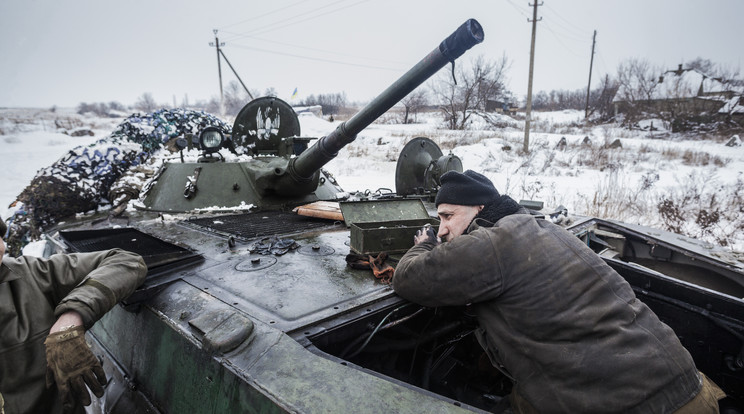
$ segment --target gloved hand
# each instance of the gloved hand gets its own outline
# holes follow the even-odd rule
[[[71,329],[60,331],[49,335],[45,341],[47,362],[46,383],[47,389],[56,382],[64,412],[71,412],[77,401],[86,406],[91,404],[90,396],[86,388],[86,384],[98,398],[103,397],[103,387],[106,383],[105,374],[98,360],[89,348],[84,338],[85,331],[82,325]]]
[[[425,242],[429,242],[435,244],[439,244],[440,242],[434,230],[429,224],[419,229],[414,237],[414,244],[419,244]]]

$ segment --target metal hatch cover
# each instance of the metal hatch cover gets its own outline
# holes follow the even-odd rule
[[[122,228],[112,229],[107,229],[72,231],[60,231],[59,235],[69,247],[72,252],[91,252],[118,248],[136,253],[142,257],[147,267],[147,276],[145,282],[133,293],[129,297],[122,301],[125,305],[132,304],[145,300],[162,286],[180,278],[178,270],[202,262],[204,259],[202,255],[147,234],[133,228]]]
[[[73,231],[60,231],[60,235],[73,252],[91,252],[118,248],[139,254],[144,260],[148,268],[148,275],[161,268],[191,259],[201,259],[201,255],[186,249],[147,234],[133,228],[118,228],[116,229],[108,229]]]

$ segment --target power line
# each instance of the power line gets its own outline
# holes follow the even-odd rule
[[[557,20],[553,19],[546,18],[546,24],[549,22],[557,30],[555,31],[560,31],[563,36],[575,42],[585,42],[587,38],[585,34],[578,35],[573,32],[565,30],[565,26],[561,26]]]
[[[257,39],[255,34],[264,33],[277,30],[292,24],[296,24],[317,18],[349,8],[370,0],[363,0],[341,7],[336,8],[322,13],[317,12],[347,1],[348,0],[339,0],[314,10],[315,14],[308,16],[307,13],[295,15],[287,19],[283,19],[284,25],[279,25],[273,24],[265,25],[243,34],[236,34],[230,40],[235,40],[247,37]],[[234,45],[235,47],[267,53],[288,56],[303,59],[330,63],[374,69],[386,70],[400,72],[400,68],[393,68],[378,66],[356,64],[328,59],[318,58],[271,50],[264,49],[242,45]],[[250,94],[240,78],[220,48],[225,43],[217,43],[218,68],[220,75],[220,84],[221,102],[223,101],[222,94],[222,84],[220,64],[220,55],[223,57],[250,96]],[[240,24],[282,11],[301,3],[297,2],[285,7],[271,11],[247,20],[229,25],[234,26]],[[258,38],[260,41],[282,44],[281,42],[271,41]],[[294,45],[285,44],[282,45],[293,47],[299,47]],[[296,19],[301,17],[306,17],[297,21]],[[328,54],[334,52],[324,51]],[[217,30],[214,31],[216,36]]]
[[[577,25],[573,22],[570,21],[565,18],[559,13],[549,5],[544,6],[549,10],[555,14],[555,16],[567,23],[570,29],[575,31],[576,35],[579,35],[584,33],[587,31],[583,28],[577,28]]]
[[[280,19],[269,23],[259,27],[250,29],[246,32],[234,35],[237,36],[229,40],[234,40],[240,38],[249,36],[255,34],[255,33],[268,27],[272,27],[278,24],[306,16],[314,11],[306,12],[302,12],[288,17],[280,17]],[[342,3],[349,0],[339,0],[314,9],[316,11],[324,9],[332,6],[339,3]],[[283,10],[287,8],[286,7],[278,10]],[[271,12],[267,14],[274,14]]]
[[[253,36],[249,36],[250,39],[256,40],[262,43],[270,43],[296,48],[298,49],[316,52],[320,52],[338,56],[353,58],[358,59],[364,59],[368,60],[372,59],[368,56],[364,56],[354,55],[344,53],[340,53],[336,51],[332,51],[323,49],[297,45]],[[404,65],[407,63],[399,61],[394,61],[382,59],[374,58],[375,61],[380,62],[386,62],[396,64]],[[249,47],[251,46],[243,45],[245,47]]]
[[[306,21],[315,19],[320,17],[338,12],[355,6],[367,2],[371,0],[362,0],[355,3],[351,4],[347,6],[328,11],[324,13],[308,17],[308,18],[297,21],[283,25],[283,26],[274,27],[252,34],[262,34],[278,30],[295,24],[302,23]]]
[[[567,46],[561,39],[559,35],[554,31],[553,30],[550,25],[548,25],[545,21],[545,26],[549,31],[555,35],[555,38],[558,42],[560,44],[567,50],[574,55],[578,57],[584,57],[572,49]]]
[[[577,57],[581,57],[581,55],[566,45],[561,39],[562,36],[557,33],[549,24],[548,26],[547,19],[545,22],[546,26],[555,36],[560,44],[570,52]],[[509,4],[515,8],[518,12],[529,19],[531,18],[523,12],[512,0],[506,0]],[[566,36],[573,37],[575,42],[586,41],[586,38],[580,38],[570,33],[566,32]]]
[[[546,5],[547,8],[553,11],[553,17],[557,17],[557,19],[551,19],[546,17],[546,22],[550,21],[549,22],[554,25],[555,28],[560,30],[564,36],[571,38],[578,43],[579,42],[583,43],[588,39],[582,29],[576,27],[575,25],[564,18],[553,9]],[[561,23],[561,19],[569,25]]]
[[[241,45],[232,45],[235,47],[267,53],[280,55],[293,57],[316,61],[339,64],[344,65],[372,69],[388,70],[389,71],[399,72],[402,70],[399,68],[392,68],[388,67],[376,66],[357,64],[351,63],[328,59],[318,58],[288,53],[281,52],[273,50],[264,49]]]
[[[306,16],[310,13],[316,12],[323,9],[333,6],[339,3],[342,3],[349,0],[338,0],[320,7],[314,9],[309,12],[305,11],[298,13],[288,17],[280,17],[279,20],[273,21],[260,27],[256,28],[249,29],[247,32],[236,35],[239,37],[250,35],[257,31],[280,24],[289,20],[300,18]],[[285,10],[287,7],[276,10],[278,11]],[[267,14],[272,14],[275,12],[271,12]]]
[[[507,2],[521,14],[525,17],[529,19],[529,15],[526,13],[517,5],[511,0],[506,0]]]
[[[606,63],[603,58],[603,54],[602,54],[600,49],[599,49],[595,52],[598,57],[599,57],[599,61],[600,65],[604,70],[605,73],[609,74],[610,72],[608,65]]]
[[[312,13],[302,13],[283,19],[282,20],[283,24],[271,23],[254,29],[230,39],[232,40],[236,40],[240,38],[248,37],[266,33],[282,29],[288,26],[293,25],[314,19],[346,9],[368,1],[370,0],[362,0],[355,3],[318,14],[308,15],[310,14],[335,5],[339,3],[343,3],[348,0],[340,0],[315,9]],[[305,17],[304,19],[296,20],[294,19]]]
[[[254,16],[248,19],[235,23],[233,23],[217,29],[219,30],[223,30],[227,28],[231,27],[259,19],[264,17],[287,9],[297,5],[304,2],[303,0],[299,0],[299,1],[283,7],[268,12],[257,16]]]

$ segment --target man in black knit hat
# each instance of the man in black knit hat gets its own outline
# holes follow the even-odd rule
[[[696,368],[694,362],[671,328],[661,322],[650,309],[636,298],[629,284],[596,254],[571,233],[549,221],[534,217],[507,195],[501,195],[486,176],[469,170],[463,173],[451,171],[443,175],[435,203],[441,221],[438,234],[422,228],[415,238],[415,244],[401,259],[395,271],[393,286],[399,296],[429,307],[469,305],[478,320],[477,338],[494,365],[514,382],[510,397],[511,409],[518,413],[589,413],[612,412],[635,413],[717,413],[722,391]]]

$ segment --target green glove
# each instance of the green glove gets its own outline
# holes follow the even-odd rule
[[[81,325],[71,329],[57,332],[49,335],[45,341],[47,362],[46,383],[47,389],[56,382],[64,412],[71,412],[78,401],[86,406],[91,404],[90,396],[86,388],[86,384],[98,398],[103,397],[103,387],[106,383],[105,374],[98,360],[89,348],[84,337],[85,331]]]

